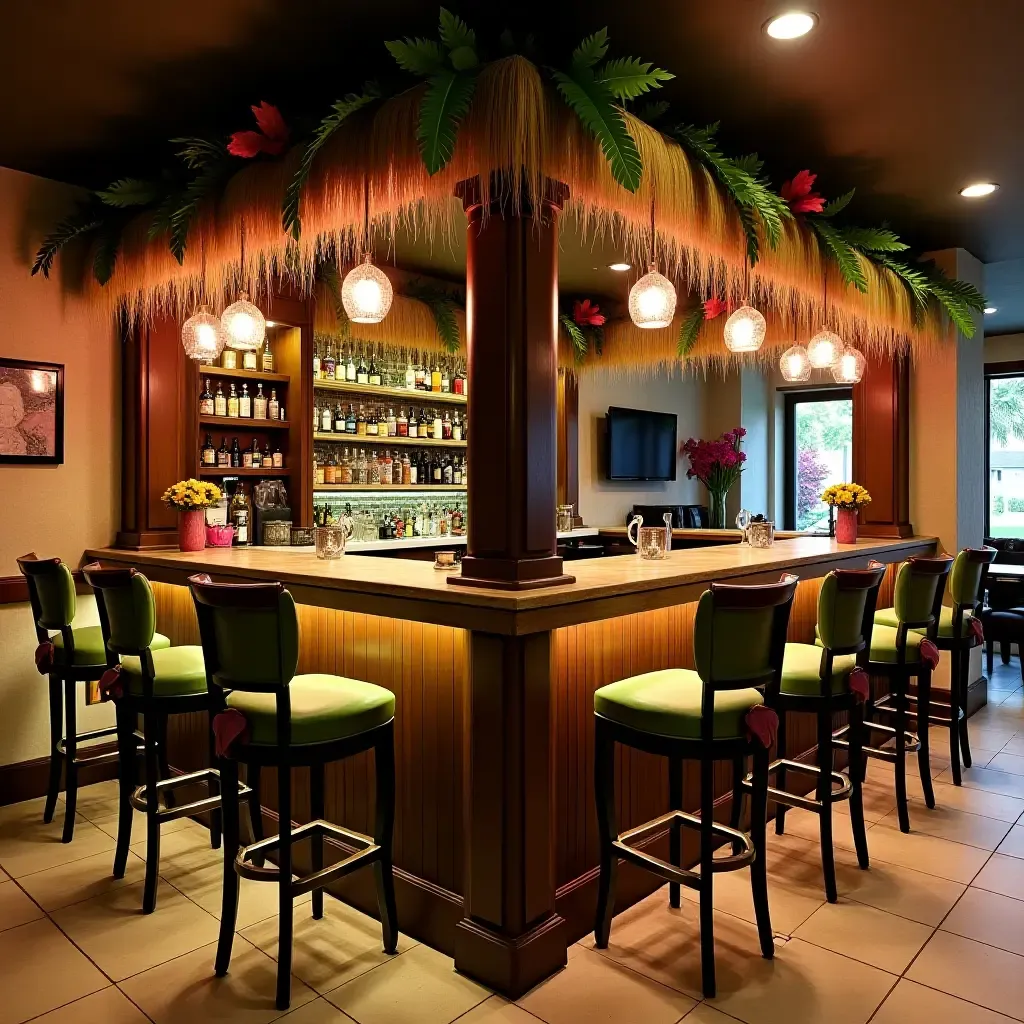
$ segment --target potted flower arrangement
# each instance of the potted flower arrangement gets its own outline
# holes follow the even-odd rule
[[[746,455],[741,449],[742,440],[746,433],[745,427],[737,427],[714,440],[689,438],[681,447],[682,453],[688,457],[690,465],[686,475],[688,479],[699,479],[709,491],[710,527],[715,528],[724,528],[726,524],[726,495],[742,473]]]
[[[184,551],[196,551],[204,549],[206,540],[205,533],[205,509],[220,503],[222,495],[220,488],[213,484],[191,478],[177,482],[164,492],[161,499],[165,505],[180,512],[179,521],[179,550]]]
[[[832,485],[823,492],[821,500],[833,509],[838,510],[835,531],[836,540],[841,543],[854,543],[857,539],[857,517],[859,509],[870,503],[872,499],[869,493],[863,486],[852,482]]]

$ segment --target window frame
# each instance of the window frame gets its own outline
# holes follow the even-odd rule
[[[784,495],[783,506],[784,530],[796,530],[796,494],[797,488],[795,450],[795,411],[797,405],[807,402],[838,401],[853,401],[853,387],[849,385],[838,385],[824,386],[781,388],[777,389],[783,394],[784,405],[783,462],[783,483]]]
[[[991,400],[991,381],[1016,377],[1024,377],[1024,360],[1015,360],[996,363],[988,363],[984,365],[985,398],[984,421],[985,440],[984,445],[984,471],[985,475],[984,494],[984,538],[991,538],[991,490],[990,486],[991,476],[991,424],[990,420]]]

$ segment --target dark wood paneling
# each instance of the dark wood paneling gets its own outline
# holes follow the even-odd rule
[[[557,504],[573,504],[578,515],[579,507],[578,418],[579,391],[578,381],[574,374],[560,371],[558,376],[557,399]]]
[[[49,757],[44,757],[0,766],[0,806],[46,796],[49,771]],[[116,762],[82,766],[79,770],[79,787],[117,778],[118,766]],[[115,749],[113,745],[102,744],[90,749],[89,756],[98,755]]]

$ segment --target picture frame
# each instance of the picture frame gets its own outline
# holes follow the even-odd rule
[[[64,461],[64,364],[15,359],[0,356],[0,465],[61,465]]]

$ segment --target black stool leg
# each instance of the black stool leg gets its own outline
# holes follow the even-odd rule
[[[392,864],[396,793],[394,747],[394,723],[388,725],[374,745],[376,798],[375,842],[380,848],[380,855],[374,866],[379,913],[382,925],[383,948],[386,953],[393,954],[397,951],[399,933]]]
[[[786,728],[787,715],[784,710],[779,712],[779,722],[777,734],[777,756],[784,759],[787,755]],[[783,835],[785,831],[785,816],[787,808],[784,804],[776,803],[775,808],[775,830],[777,835]],[[785,791],[787,779],[786,767],[783,763],[776,769],[776,784],[778,789]]]
[[[219,759],[219,768],[224,786],[222,805],[224,830],[223,843],[223,876],[221,920],[215,966],[215,974],[220,978],[228,973],[237,918],[240,880],[234,865],[240,844],[239,835],[238,766],[235,760]]]
[[[325,811],[324,802],[325,767],[323,763],[310,765],[310,821],[323,820]],[[323,869],[324,863],[324,844],[322,832],[314,832],[311,841],[311,871],[315,873]],[[323,888],[317,888],[312,891],[312,917],[318,920],[323,917]]]
[[[1001,661],[1004,666],[1009,664],[1011,659],[1012,643],[1003,640],[999,640],[1000,652],[1000,657]]]
[[[831,773],[833,765],[832,734],[832,714],[830,709],[817,715],[817,760],[818,764],[817,799],[820,804],[819,823],[822,869],[827,902],[837,903],[837,887],[835,873],[832,827],[832,784]]]
[[[701,769],[700,852],[699,916],[703,997],[710,999],[716,995],[716,976],[714,950],[713,883],[713,863],[714,843],[713,826],[714,804],[714,762],[711,756],[702,756],[700,764]]]
[[[960,687],[959,705],[963,713],[957,724],[964,766],[970,768],[972,764],[969,737],[967,710],[968,693],[970,681],[970,649],[966,649],[960,653],[961,660]]]
[[[682,811],[682,763],[681,758],[669,756],[669,777],[670,809],[676,811]],[[670,825],[669,844],[669,861],[675,866],[681,866],[681,832],[682,826],[678,820],[674,820]],[[670,907],[677,909],[680,907],[680,885],[675,882],[669,882],[669,889]]]
[[[144,782],[146,789],[146,812],[147,834],[146,863],[143,909],[143,913],[152,913],[156,905],[156,901],[160,855],[160,823],[158,815],[159,809],[157,785],[159,774],[157,747],[157,714],[148,709],[143,716],[143,727],[145,747],[145,759]]]
[[[595,943],[598,948],[607,948],[614,906],[617,859],[612,845],[617,835],[615,799],[614,741],[609,735],[602,721],[598,718],[595,723],[595,744],[594,779],[600,850],[599,888],[595,926]]]
[[[959,726],[961,702],[960,692],[961,686],[960,680],[962,667],[961,651],[955,647],[950,651],[950,703],[949,744],[951,771],[954,785],[961,786],[962,780],[960,754],[960,741]]]
[[[863,869],[869,868],[869,860],[863,806],[863,793],[864,763],[863,746],[865,731],[864,726],[863,705],[855,703],[849,714],[849,772],[851,783],[850,808],[852,829],[859,866]]]
[[[261,766],[257,764],[247,764],[246,769],[246,783],[250,788],[251,792],[248,798],[248,806],[251,838],[253,843],[261,841],[264,837],[261,798]],[[265,857],[261,856],[254,856],[251,861],[257,866],[264,866]]]
[[[935,800],[930,768],[929,726],[931,686],[931,668],[922,667],[917,683],[917,727],[920,744],[918,755],[919,772],[926,805],[930,810],[935,808]]]
[[[737,756],[733,761],[733,774],[730,813],[730,824],[733,829],[740,830],[743,818],[743,809],[744,791],[743,782],[746,772],[746,758]],[[742,844],[738,841],[733,841],[733,853],[738,855],[742,850]]]
[[[991,677],[994,671],[994,641],[990,639],[985,641],[986,657],[987,676]]]
[[[171,778],[168,755],[167,743],[169,715],[157,715],[157,750],[160,778],[165,781]],[[164,805],[169,808],[175,806],[175,798],[172,790],[168,789],[164,791]]]
[[[291,771],[289,766],[279,765],[277,769],[278,784],[279,838],[279,936],[277,990],[276,1007],[281,1010],[288,1009],[290,1002],[290,980],[292,957],[293,929],[293,918],[291,889],[292,879],[291,822]]]
[[[52,672],[49,676],[50,753],[49,776],[43,819],[45,823],[50,823],[53,819],[60,788],[62,769],[62,758],[58,750],[58,745],[63,736],[63,693],[60,679]]]
[[[77,682],[69,679],[64,681],[66,731],[65,748],[65,816],[62,837],[62,843],[70,843],[73,839],[77,802],[78,780],[77,749]]]
[[[222,815],[219,807],[214,807],[210,813],[210,840],[212,849],[218,849],[221,843],[222,823]],[[213,768],[217,763],[217,759],[215,747],[215,739],[212,728],[212,722],[208,721],[207,725],[208,735],[208,749],[209,765]],[[210,775],[208,779],[208,791],[211,796],[223,795],[223,788],[216,775]],[[237,791],[237,767],[235,774]]]
[[[906,677],[900,676],[894,680],[896,688],[895,743],[896,760],[894,765],[895,789],[900,830],[906,834],[910,831],[906,784],[906,735],[907,713],[907,692]]]
[[[756,856],[751,866],[752,896],[757,924],[762,956],[771,960],[775,954],[768,895],[766,860],[766,830],[769,751],[754,749],[750,829]]]
[[[133,809],[130,801],[135,784],[137,765],[137,747],[135,735],[135,714],[119,702],[116,707],[118,747],[119,804],[117,837],[113,873],[114,878],[124,878],[130,846],[133,820]]]

